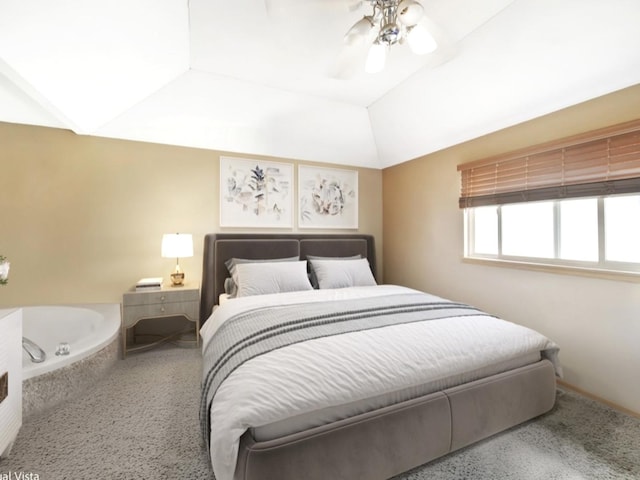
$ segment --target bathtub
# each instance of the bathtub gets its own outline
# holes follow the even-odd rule
[[[119,304],[92,304],[88,305],[56,306],[33,306],[23,307],[23,336],[32,341],[46,352],[46,360],[41,363],[33,363],[27,353],[23,351],[22,357],[23,375],[23,416],[27,417],[33,414],[44,412],[52,407],[76,397],[106,373],[117,362],[121,319]],[[68,344],[69,355],[56,355],[56,351],[61,343]]]

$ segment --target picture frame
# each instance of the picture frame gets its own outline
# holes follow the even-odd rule
[[[352,170],[298,165],[298,228],[347,229],[358,229],[358,171]]]
[[[293,165],[291,164],[254,159],[220,156],[220,227],[293,228]]]

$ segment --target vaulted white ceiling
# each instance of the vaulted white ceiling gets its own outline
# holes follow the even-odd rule
[[[375,168],[393,165],[640,82],[640,1],[631,0],[421,0],[443,47],[433,55],[414,56],[405,45],[393,46],[385,71],[374,75],[363,73],[364,55],[353,65],[352,75],[341,78],[329,74],[339,59],[344,33],[370,9],[366,1],[357,9],[349,9],[354,0],[121,0],[0,0],[0,121],[66,128],[76,133]]]

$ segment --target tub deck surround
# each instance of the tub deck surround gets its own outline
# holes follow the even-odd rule
[[[70,306],[23,307],[23,335],[38,345],[45,351],[47,358],[43,363],[32,363],[28,355],[22,351],[23,395],[22,402],[23,414],[25,418],[43,413],[80,395],[108,373],[115,364],[119,356],[119,332],[121,323],[120,304],[87,304]],[[61,344],[68,344],[69,355],[55,355]]]
[[[170,335],[162,336],[155,342],[143,344],[135,347],[127,347],[127,331],[143,320],[182,316],[195,324],[195,344],[199,347],[199,338],[200,318],[199,314],[200,302],[199,284],[186,284],[182,286],[177,287],[167,286],[157,290],[147,291],[131,291],[123,294],[121,335],[122,341],[122,358],[129,352],[145,350],[175,338],[183,332],[176,332]]]

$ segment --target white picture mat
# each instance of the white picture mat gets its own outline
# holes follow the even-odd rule
[[[298,170],[298,224],[300,228],[316,228],[329,229],[333,228],[352,229],[358,229],[358,171],[299,165]]]
[[[234,157],[220,157],[220,227],[246,227],[293,228],[293,165],[291,164]]]

